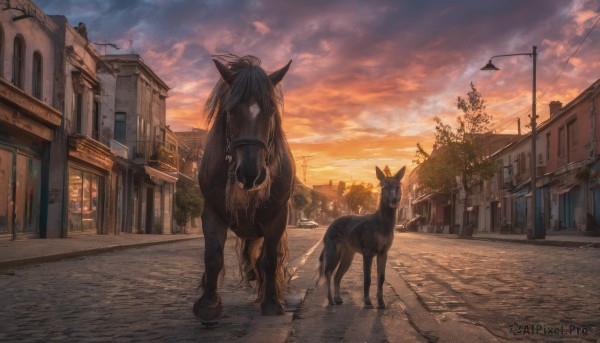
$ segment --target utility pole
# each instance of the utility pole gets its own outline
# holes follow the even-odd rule
[[[308,158],[312,156],[306,155],[303,156],[300,156],[300,159],[302,159],[302,163],[301,166],[303,170],[303,181],[306,186],[306,174],[308,166]]]

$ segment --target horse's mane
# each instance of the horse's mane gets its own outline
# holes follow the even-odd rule
[[[228,66],[230,70],[234,72],[230,85],[221,77],[211,92],[205,104],[205,114],[207,125],[212,124],[208,139],[219,142],[212,151],[205,151],[205,156],[213,161],[224,160],[224,148],[226,144],[226,118],[227,110],[239,103],[253,98],[266,113],[272,113],[274,117],[274,129],[272,143],[271,161],[270,165],[272,176],[278,174],[281,160],[286,153],[287,145],[282,126],[283,100],[283,94],[279,85],[273,86],[266,73],[260,66],[261,60],[251,55],[240,57],[230,54],[212,56]]]

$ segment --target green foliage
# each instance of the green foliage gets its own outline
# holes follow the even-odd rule
[[[359,183],[361,184],[352,184],[349,189],[345,196],[348,205],[350,209],[353,213],[359,213],[361,209],[369,210],[374,208],[375,199],[373,197],[373,186],[370,184]]]
[[[178,185],[175,195],[175,201],[176,207],[174,215],[177,225],[183,226],[187,225],[189,218],[199,216],[202,212],[204,201],[199,188],[193,188],[182,186]]]
[[[486,101],[478,91],[472,82],[466,98],[457,97],[457,108],[463,112],[457,118],[457,125],[455,129],[438,118],[433,118],[436,124],[435,131],[435,142],[433,151],[431,155],[427,154],[418,143],[415,162],[420,166],[419,177],[421,183],[431,191],[442,191],[447,192],[456,187],[455,176],[460,176],[465,191],[468,196],[470,186],[482,180],[489,180],[498,168],[496,162],[488,159],[484,152],[482,140],[484,140],[486,135],[491,134],[489,125],[492,118],[486,111]]]

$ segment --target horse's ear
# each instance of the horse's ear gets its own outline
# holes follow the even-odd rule
[[[402,179],[405,173],[405,171],[406,167],[404,165],[394,176],[394,178],[399,181]]]
[[[273,85],[277,85],[283,78],[287,72],[291,64],[292,60],[290,60],[287,65],[280,69],[268,75],[269,78],[273,84]]]
[[[233,72],[225,65],[216,59],[212,59],[215,64],[221,76],[224,80],[226,83],[230,84],[231,79],[233,75]]]
[[[378,180],[383,181],[385,178],[385,174],[381,171],[379,167],[376,166],[376,175],[378,179]]]

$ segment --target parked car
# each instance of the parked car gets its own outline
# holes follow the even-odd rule
[[[315,228],[319,227],[319,224],[314,221],[307,219],[299,219],[297,223],[297,226],[301,228]]]
[[[396,224],[395,227],[395,231],[400,232],[406,232],[407,230],[406,226],[403,224]]]
[[[408,221],[407,225],[406,226],[408,231],[410,231],[414,232],[418,231],[418,227],[419,225],[423,225],[425,222],[426,217],[419,215],[417,215],[417,216]]]

